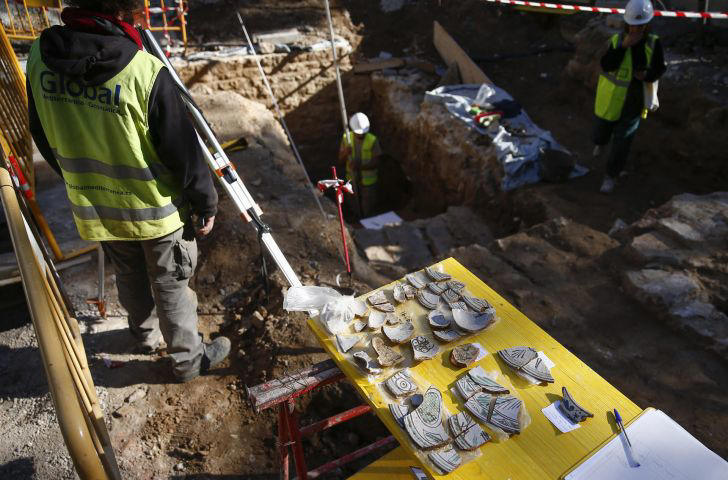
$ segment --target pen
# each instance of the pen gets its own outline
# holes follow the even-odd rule
[[[631,442],[628,436],[621,417],[619,413],[616,408],[613,411],[617,425],[618,425],[626,440],[629,447],[630,453],[632,458],[634,459],[634,455],[634,451],[633,451]],[[634,467],[639,467],[640,465],[635,459],[634,462]]]

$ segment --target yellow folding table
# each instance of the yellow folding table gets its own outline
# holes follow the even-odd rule
[[[379,390],[360,369],[339,352],[333,337],[322,328],[317,318],[308,319],[309,324],[322,345],[391,433],[402,446],[355,476],[357,480],[383,478],[381,469],[388,466],[393,470],[388,479],[408,478],[404,466],[420,466],[430,477],[456,480],[493,479],[543,480],[560,478],[596,450],[616,433],[617,429],[610,412],[617,407],[625,423],[630,423],[642,412],[640,408],[454,259],[450,258],[435,265],[465,284],[470,294],[485,299],[495,307],[499,321],[484,331],[441,346],[441,350],[433,359],[417,363],[413,363],[411,353],[401,349],[415,378],[424,379],[442,392],[445,406],[451,415],[465,410],[464,404],[450,391],[456,380],[468,370],[478,365],[487,371],[495,370],[505,375],[514,394],[522,399],[532,421],[521,433],[501,442],[491,441],[480,447],[480,456],[464,464],[448,475],[439,474],[430,463],[417,461],[416,451],[407,434],[394,420]],[[555,364],[551,372],[556,382],[547,386],[531,385],[516,375],[495,355],[498,350],[516,346],[529,346],[545,353]],[[568,433],[562,433],[554,427],[540,410],[559,399],[564,385],[576,400],[595,416],[581,423],[581,427]],[[478,342],[490,353],[469,368],[456,368],[448,360],[452,348],[460,344]],[[406,310],[413,319],[417,333],[431,336],[427,321],[427,310],[414,300],[397,307],[397,311]],[[392,283],[379,290],[391,290]],[[368,476],[372,471],[381,476]],[[430,385],[420,385],[425,389]]]

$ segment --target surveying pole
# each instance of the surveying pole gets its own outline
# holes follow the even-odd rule
[[[183,101],[193,119],[199,144],[204,155],[216,177],[239,211],[242,218],[251,223],[256,230],[262,245],[264,245],[290,285],[295,286],[302,286],[301,282],[281,251],[271,234],[270,227],[261,220],[262,211],[252,197],[227,156],[201,111],[194,101],[156,40],[151,31],[145,29],[141,30],[146,50],[163,62],[179,90]],[[211,154],[208,144],[214,152]]]

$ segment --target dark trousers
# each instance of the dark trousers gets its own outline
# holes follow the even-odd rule
[[[156,239],[136,241],[103,241],[102,247],[114,266],[120,303],[127,310],[129,327],[133,335],[141,341],[160,329],[167,346],[167,351],[174,364],[174,374],[179,375],[199,368],[203,353],[203,346],[198,332],[197,299],[195,292],[187,286],[197,264],[197,246],[193,235],[189,240],[181,229]]]
[[[612,144],[608,157],[606,171],[609,176],[615,178],[624,170],[629,154],[632,142],[640,124],[640,116],[633,118],[620,119],[616,121],[609,121],[596,117],[593,130],[592,137],[594,144],[602,146],[608,144],[611,139]]]

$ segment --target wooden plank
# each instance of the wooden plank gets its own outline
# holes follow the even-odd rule
[[[405,61],[400,58],[391,58],[389,59],[377,59],[362,63],[358,63],[354,65],[353,70],[355,74],[366,73],[386,69],[396,69],[405,66]]]
[[[433,42],[436,49],[447,65],[454,63],[458,65],[459,72],[463,82],[470,84],[481,84],[483,83],[494,84],[486,75],[439,23],[435,20],[433,34]]]
[[[451,414],[465,410],[463,402],[449,391],[454,382],[469,369],[455,369],[448,360],[452,347],[464,343],[479,342],[489,353],[476,364],[487,371],[498,371],[498,381],[522,399],[532,421],[521,433],[503,442],[489,442],[480,448],[481,455],[448,475],[439,475],[427,461],[423,466],[431,478],[459,480],[481,479],[490,480],[511,478],[522,480],[557,479],[613,435],[616,430],[607,413],[618,408],[625,422],[631,421],[643,410],[635,404],[454,259],[450,258],[439,263],[446,272],[465,284],[471,294],[487,300],[496,308],[499,321],[485,331],[441,346],[441,351],[431,360],[414,363],[410,346],[395,347],[406,359],[398,368],[409,367],[415,378],[427,383],[423,388],[433,385],[443,392],[444,405]],[[357,390],[414,461],[415,456],[422,453],[413,446],[407,434],[393,419],[378,385],[394,372],[390,369],[372,381],[351,362],[350,355],[339,352],[334,339],[323,329],[316,317],[307,321],[322,345],[350,380]],[[543,386],[530,385],[505,366],[495,354],[498,350],[519,345],[530,346],[544,352],[556,365],[552,371],[556,383]],[[561,386],[566,386],[580,404],[596,415],[581,424],[581,428],[565,434],[560,433],[539,410],[561,398]],[[397,311],[409,315],[418,335],[432,335],[426,319],[427,311],[414,300],[396,307]],[[393,284],[380,287],[389,295]]]

